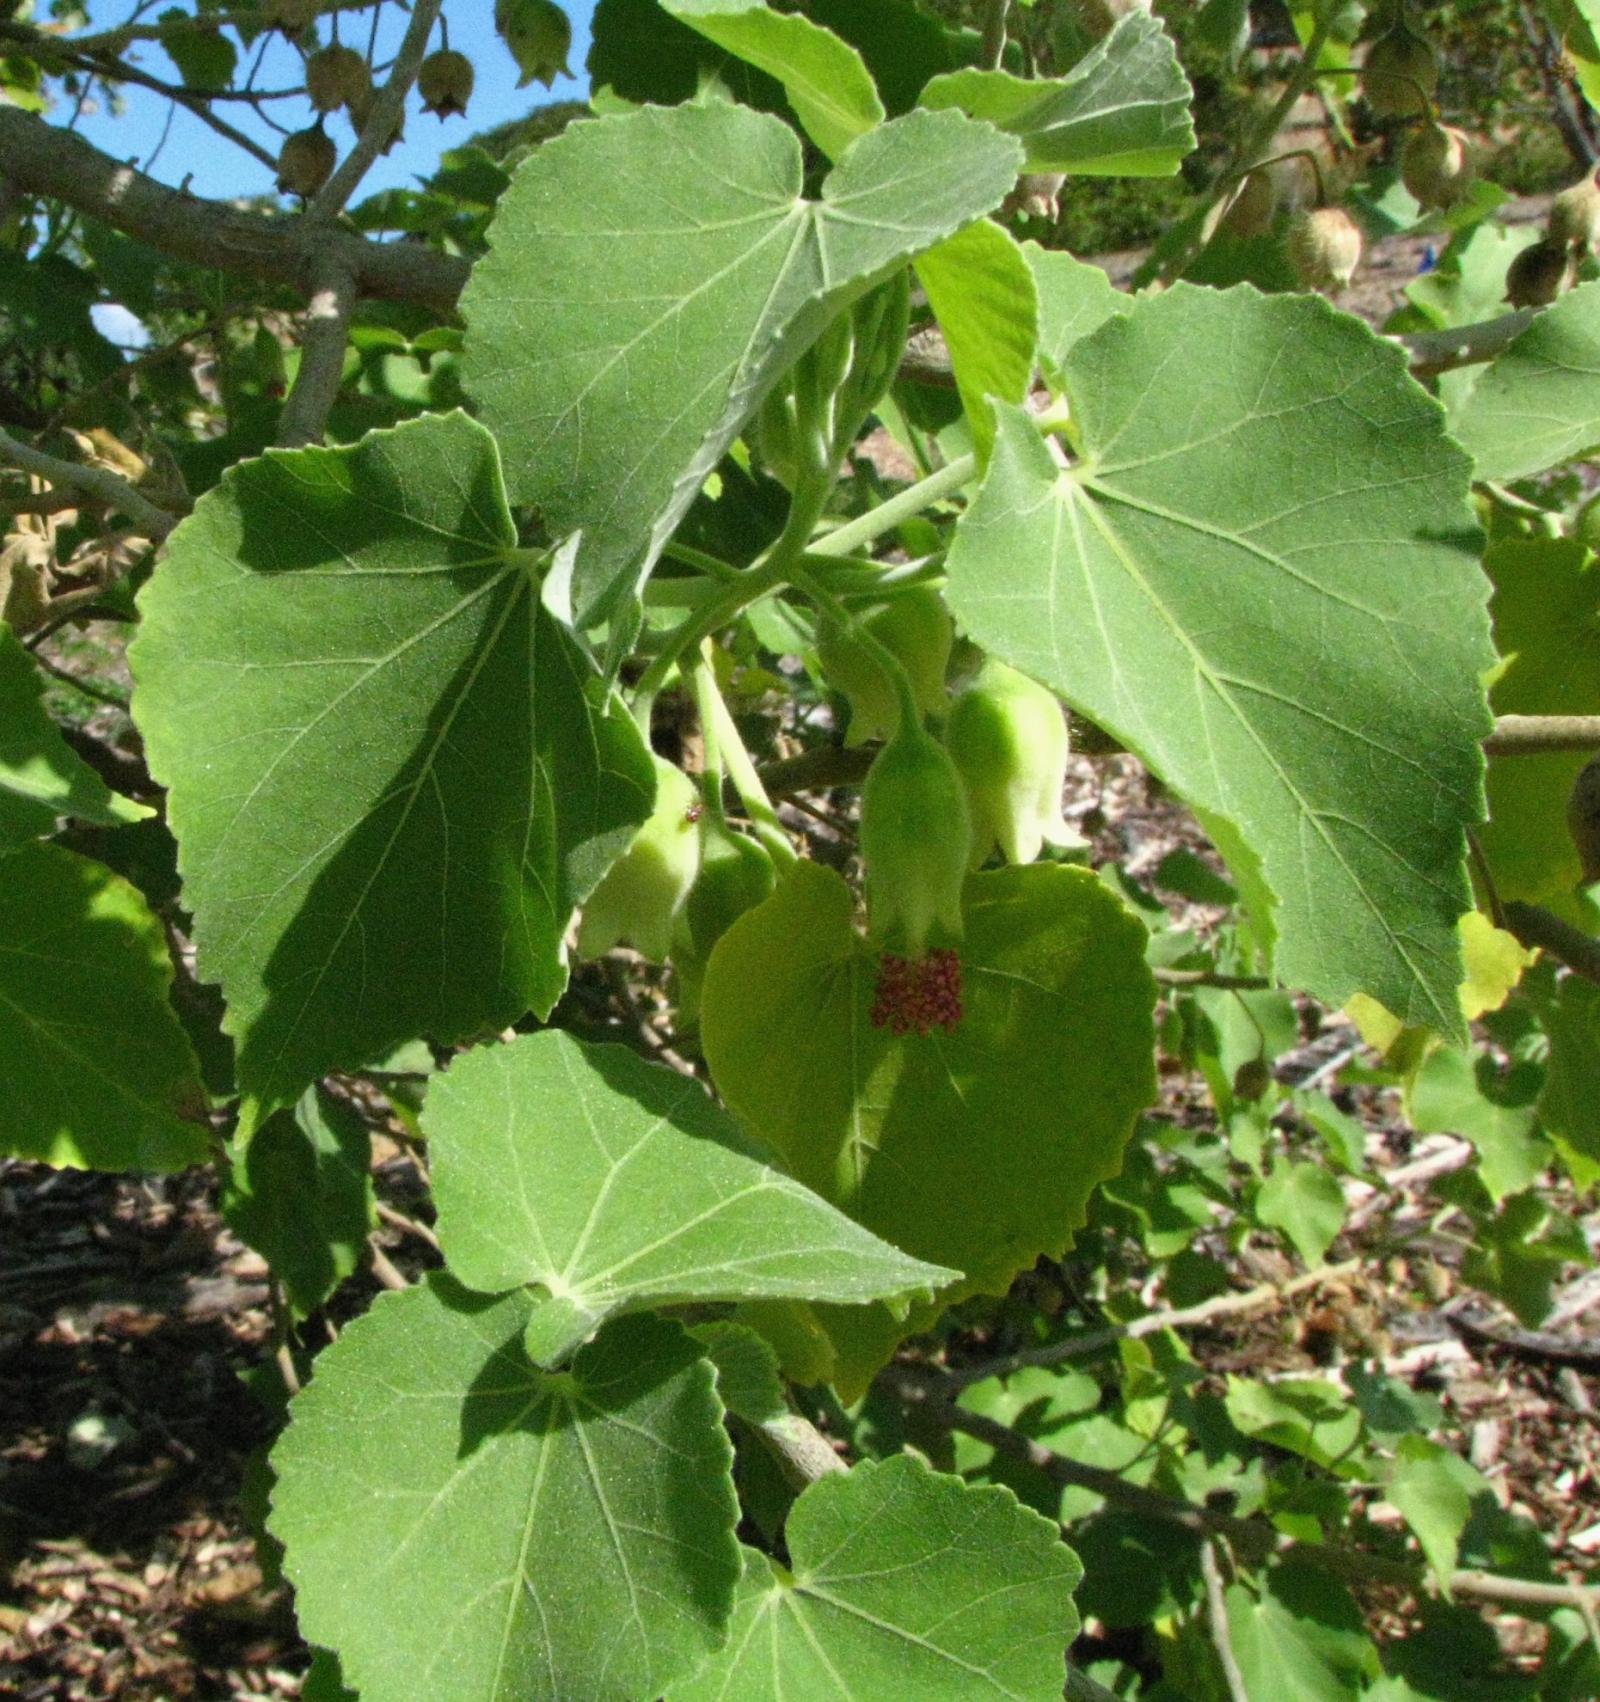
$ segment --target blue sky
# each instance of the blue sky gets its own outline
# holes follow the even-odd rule
[[[443,120],[421,113],[413,95],[402,143],[375,163],[357,196],[378,188],[407,185],[431,173],[441,153],[476,132],[552,101],[586,97],[589,83],[584,72],[594,0],[565,0],[574,31],[570,78],[559,78],[548,92],[539,82],[517,90],[515,64],[493,30],[493,0],[444,0],[451,45],[470,54],[478,76],[467,115]],[[120,116],[104,111],[82,114],[75,127],[99,147],[175,186],[186,180],[194,194],[224,198],[272,191],[269,169],[158,93],[129,84],[124,91],[125,108]],[[299,53],[274,32],[253,86],[271,90],[303,83]],[[226,102],[219,108],[227,119],[275,153],[281,139],[246,103]],[[140,10],[147,19],[173,2],[138,9],[133,0],[101,5],[90,0],[90,29],[114,28]],[[181,79],[159,43],[138,42],[126,56],[153,76],[175,83]],[[378,63],[393,53],[405,29],[408,15],[392,2],[379,10]],[[314,115],[303,99],[272,102],[265,109],[288,130],[308,125]],[[365,48],[371,13],[351,13],[341,18],[341,40]],[[343,153],[354,138],[343,112],[329,121],[329,132]],[[72,102],[64,99],[46,116],[63,124],[72,118]],[[240,57],[240,81],[260,43]]]

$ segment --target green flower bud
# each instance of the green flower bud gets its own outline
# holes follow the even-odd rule
[[[1448,208],[1463,198],[1471,187],[1473,176],[1464,134],[1454,127],[1431,123],[1409,134],[1400,154],[1400,172],[1404,185],[1423,208]]]
[[[897,595],[888,603],[865,616],[863,626],[895,655],[909,675],[918,708],[925,714],[941,714],[947,703],[944,681],[954,638],[953,624],[937,592],[918,587]],[[893,681],[849,628],[825,620],[818,631],[817,655],[829,683],[846,696],[850,711],[846,742],[853,747],[875,738],[891,738],[900,724],[899,702]]]
[[[1373,117],[1380,120],[1425,117],[1438,84],[1438,60],[1430,44],[1402,20],[1373,42],[1361,67],[1361,92]]]
[[[585,904],[576,943],[582,958],[598,957],[620,943],[630,944],[646,958],[663,962],[670,953],[674,932],[700,866],[699,793],[690,778],[673,765],[656,756],[657,787],[654,808],[621,858],[612,866]]]
[[[471,61],[464,55],[453,50],[441,49],[430,54],[424,59],[418,71],[417,88],[422,98],[424,111],[437,114],[441,119],[464,113],[474,87],[474,71]]]
[[[704,819],[699,873],[687,898],[680,932],[691,954],[703,964],[719,939],[738,918],[773,893],[777,877],[770,854],[752,836],[734,832],[709,818]]]
[[[1343,208],[1322,208],[1298,215],[1290,228],[1288,239],[1289,256],[1301,283],[1306,289],[1336,292],[1347,286],[1360,262],[1363,244],[1359,228]]]
[[[277,186],[280,192],[295,194],[307,200],[316,195],[332,174],[337,158],[336,146],[324,132],[320,120],[315,126],[290,134],[283,143],[277,163]]]
[[[1506,275],[1506,298],[1516,309],[1549,306],[1576,280],[1576,265],[1572,250],[1546,237],[1521,250],[1511,262]]]
[[[946,745],[964,783],[972,828],[972,861],[977,866],[996,845],[1010,863],[1032,863],[1046,841],[1057,846],[1081,843],[1061,815],[1061,799],[1068,757],[1068,728],[1059,703],[1049,690],[1004,663],[989,659],[976,681],[955,699],[946,729]]]
[[[1551,205],[1546,228],[1547,241],[1557,246],[1590,250],[1600,246],[1600,186],[1593,172],[1557,195]]]
[[[571,44],[571,24],[564,10],[552,0],[496,0],[494,19],[496,29],[504,40],[519,69],[518,88],[536,79],[549,89],[558,75],[568,75],[567,59]]]
[[[1568,800],[1567,822],[1574,847],[1578,853],[1582,867],[1582,881],[1586,885],[1600,880],[1600,756],[1590,760],[1576,777]]]
[[[962,780],[945,748],[919,726],[903,726],[876,756],[863,787],[859,842],[864,863],[870,936],[916,960],[923,958],[936,931],[945,940],[959,939],[962,931],[961,896],[969,859],[970,828]]]

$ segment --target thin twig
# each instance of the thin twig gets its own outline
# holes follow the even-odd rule
[[[1270,978],[1256,975],[1230,974],[1212,970],[1155,968],[1152,974],[1159,985],[1170,988],[1203,987],[1234,991],[1257,991],[1271,989],[1275,984]]]
[[[1509,714],[1497,717],[1493,731],[1481,742],[1485,753],[1491,755],[1541,754],[1563,752],[1583,752],[1600,749],[1600,715],[1529,715]]]
[[[320,224],[330,221],[342,210],[383,147],[390,141],[403,117],[406,98],[412,88],[440,10],[441,0],[415,0],[412,15],[384,87],[374,95],[371,110],[355,145],[307,207],[306,219]]]
[[[87,493],[115,511],[124,514],[152,538],[163,539],[177,523],[178,517],[158,507],[127,481],[108,469],[70,462],[25,445],[0,428],[0,457],[25,471],[46,479],[56,485],[65,485]]]
[[[431,1227],[402,1213],[379,1200],[376,1204],[376,1211],[380,1220],[423,1241],[436,1251],[442,1252],[441,1243]]]
[[[383,1287],[393,1290],[404,1290],[412,1286],[411,1282],[392,1262],[374,1237],[368,1237],[369,1266],[373,1276]]]
[[[1542,907],[1519,901],[1508,901],[1502,906],[1506,928],[1526,947],[1540,949],[1582,977],[1600,984],[1600,940],[1583,932]]]
[[[1231,1643],[1224,1583],[1216,1552],[1216,1542],[1208,1540],[1200,1546],[1200,1567],[1206,1591],[1210,1635],[1232,1702],[1252,1702]]]
[[[1093,1330],[1041,1348],[1026,1350],[947,1372],[948,1381],[956,1390],[990,1377],[1007,1376],[1023,1368],[1054,1365],[1090,1356],[1120,1341],[1136,1339],[1168,1329],[1194,1328],[1225,1316],[1237,1315],[1277,1304],[1305,1290],[1352,1275],[1361,1268],[1361,1260],[1353,1259],[1301,1274],[1288,1282],[1263,1284],[1248,1290],[1220,1295],[1188,1307],[1150,1313],[1130,1321]]]

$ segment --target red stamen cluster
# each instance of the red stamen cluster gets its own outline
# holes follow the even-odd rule
[[[870,1020],[875,1027],[887,1027],[897,1036],[914,1031],[923,1037],[936,1027],[952,1033],[962,1017],[960,960],[952,949],[933,949],[916,961],[886,952],[882,952]]]

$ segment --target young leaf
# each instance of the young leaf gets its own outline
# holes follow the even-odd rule
[[[852,930],[853,895],[838,874],[803,862],[766,902],[735,922],[712,955],[701,1012],[704,1045],[718,1089],[747,1127],[776,1148],[791,1173],[897,1247],[967,1272],[956,1293],[1001,1292],[1016,1272],[1068,1244],[1095,1184],[1116,1171],[1137,1113],[1155,1096],[1151,1070],[1153,983],[1143,960],[1144,931],[1090,873],[1057,865],[1015,867],[973,876],[966,887],[960,1019],[953,1031],[897,1034],[872,1022],[878,955]],[[858,1374],[911,1327],[879,1309],[825,1313],[831,1334],[856,1336]]]
[[[1315,1162],[1278,1162],[1262,1186],[1256,1201],[1256,1215],[1262,1224],[1283,1231],[1309,1267],[1319,1265],[1344,1222],[1345,1202],[1343,1191],[1336,1177]]]
[[[745,1566],[728,1643],[695,1678],[669,1689],[668,1702],[774,1702],[797,1696],[809,1702],[850,1702],[856,1698],[916,1697],[919,1702],[970,1702],[1060,1695],[1064,1679],[1064,1652],[1080,1623],[1070,1598],[1082,1570],[1052,1523],[1025,1508],[1004,1488],[970,1488],[904,1454],[820,1479],[798,1497],[785,1526],[789,1568],[745,1548]]]
[[[1035,348],[1036,295],[1032,272],[1018,244],[1003,228],[989,220],[980,220],[928,251],[916,261],[916,272],[947,341],[956,381],[981,460],[986,460],[995,433],[988,397],[1019,404],[1025,399],[1033,371]]]
[[[654,775],[649,754],[629,715],[607,697],[578,647],[541,605],[527,557],[517,551],[493,439],[459,412],[373,433],[352,448],[272,451],[231,471],[170,538],[166,557],[141,595],[144,625],[130,652],[136,679],[135,711],[153,770],[166,785],[204,977],[222,982],[242,1089],[269,1111],[331,1068],[363,1065],[418,1034],[449,1042],[551,1007],[566,982],[562,937],[573,912],[648,812]]]
[[[1594,378],[1600,359],[1600,335],[1595,318],[1600,311],[1600,283],[1586,283],[1570,291],[1539,314],[1481,374],[1453,423],[1454,434],[1474,458],[1478,478],[1501,480],[1518,479],[1585,455],[1600,445],[1600,397]]]
[[[1400,1437],[1385,1492],[1388,1500],[1400,1512],[1416,1536],[1447,1600],[1450,1595],[1450,1580],[1458,1562],[1460,1538],[1477,1494],[1489,1492],[1486,1482],[1470,1464],[1445,1447],[1419,1434]]]
[[[206,1158],[210,1142],[204,1122],[180,1120],[181,1110],[197,1111],[205,1102],[193,1053],[167,997],[173,973],[163,929],[137,890],[102,865],[49,844],[27,844],[0,863],[0,1153],[65,1167],[156,1171],[181,1169]]]
[[[1510,1194],[1530,1186],[1549,1161],[1549,1148],[1536,1131],[1533,1104],[1504,1104],[1484,1092],[1485,1077],[1493,1074],[1486,1062],[1454,1048],[1441,1047],[1433,1051],[1419,1069],[1407,1095],[1407,1110],[1417,1133],[1451,1132],[1470,1140],[1479,1154],[1479,1175],[1497,1204]]]
[[[62,816],[106,826],[143,819],[153,813],[146,807],[112,792],[98,774],[72,751],[41,704],[41,678],[29,654],[8,625],[0,621],[0,854],[53,832]]]
[[[664,10],[720,46],[779,81],[803,128],[827,157],[836,160],[852,141],[883,121],[886,114],[861,56],[840,38],[804,16],[773,11],[764,0],[663,0]]]
[[[346,1681],[363,1695],[445,1702],[632,1702],[691,1670],[723,1639],[739,1569],[730,1456],[710,1366],[678,1327],[644,1316],[616,1321],[560,1375],[538,1371],[521,1349],[531,1303],[521,1292],[491,1302],[436,1274],[423,1285],[383,1297],[320,1356],[312,1382],[292,1403],[290,1425],[275,1447],[272,1531],[286,1546],[285,1564],[305,1636],[338,1652]]]
[[[1408,378],[1400,352],[1317,300],[1179,287],[1134,303],[1070,349],[1063,370],[1078,463],[1064,471],[1022,412],[999,405],[999,437],[986,479],[949,552],[949,602],[977,641],[1056,691],[1131,747],[1209,816],[1233,825],[1258,855],[1276,906],[1257,922],[1278,928],[1280,975],[1336,1004],[1364,989],[1407,1020],[1462,1035],[1456,917],[1468,907],[1464,827],[1482,816],[1480,740],[1490,723],[1478,678],[1490,662],[1464,456],[1444,437],[1439,406]]]
[[[1275,1567],[1263,1582],[1259,1595],[1240,1583],[1226,1591],[1226,1609],[1230,1641],[1250,1698],[1273,1702],[1354,1702],[1362,1693],[1364,1681],[1379,1676],[1377,1652],[1364,1630],[1361,1612],[1343,1584],[1310,1566],[1287,1563]]]
[[[374,1221],[370,1130],[350,1106],[319,1088],[311,1088],[294,1109],[277,1112],[248,1138],[234,1158],[220,1203],[224,1219],[240,1238],[269,1261],[292,1311],[302,1317],[324,1302],[339,1282],[356,1270]]]
[[[959,1273],[907,1257],[855,1224],[806,1188],[764,1164],[696,1081],[615,1046],[588,1046],[554,1029],[466,1054],[431,1085],[425,1116],[442,1245],[454,1276],[475,1290],[500,1291],[518,1284],[543,1284],[550,1298],[534,1302],[527,1340],[539,1363],[557,1363],[611,1314],[653,1304],[777,1297],[857,1302],[924,1292],[956,1279]]]
[[[1026,148],[1026,170],[1059,171],[1074,175],[1169,176],[1196,144],[1189,106],[1193,94],[1162,22],[1147,11],[1133,10],[1062,78],[1024,79],[999,70],[960,70],[931,79],[919,102],[930,109],[957,108],[1021,138]]]
[[[915,113],[872,130],[849,147],[813,202],[802,195],[802,150],[792,130],[774,117],[718,103],[636,113],[574,126],[529,157],[498,204],[490,251],[475,267],[463,299],[465,380],[505,451],[514,500],[538,503],[553,531],[583,530],[572,586],[577,621],[585,625],[639,584],[746,417],[835,314],[899,265],[997,206],[1014,181],[1022,153],[1016,141],[955,114]]]
[[[1496,647],[1504,662],[1491,688],[1491,703],[1498,714],[1600,714],[1600,567],[1581,540],[1527,538],[1498,540],[1484,555],[1484,569],[1495,586],[1490,608]],[[1574,779],[1589,757],[1588,751],[1499,755],[1490,761],[1487,779],[1490,819],[1477,832],[1500,898],[1565,905],[1581,876],[1581,864],[1565,822],[1566,804]]]

